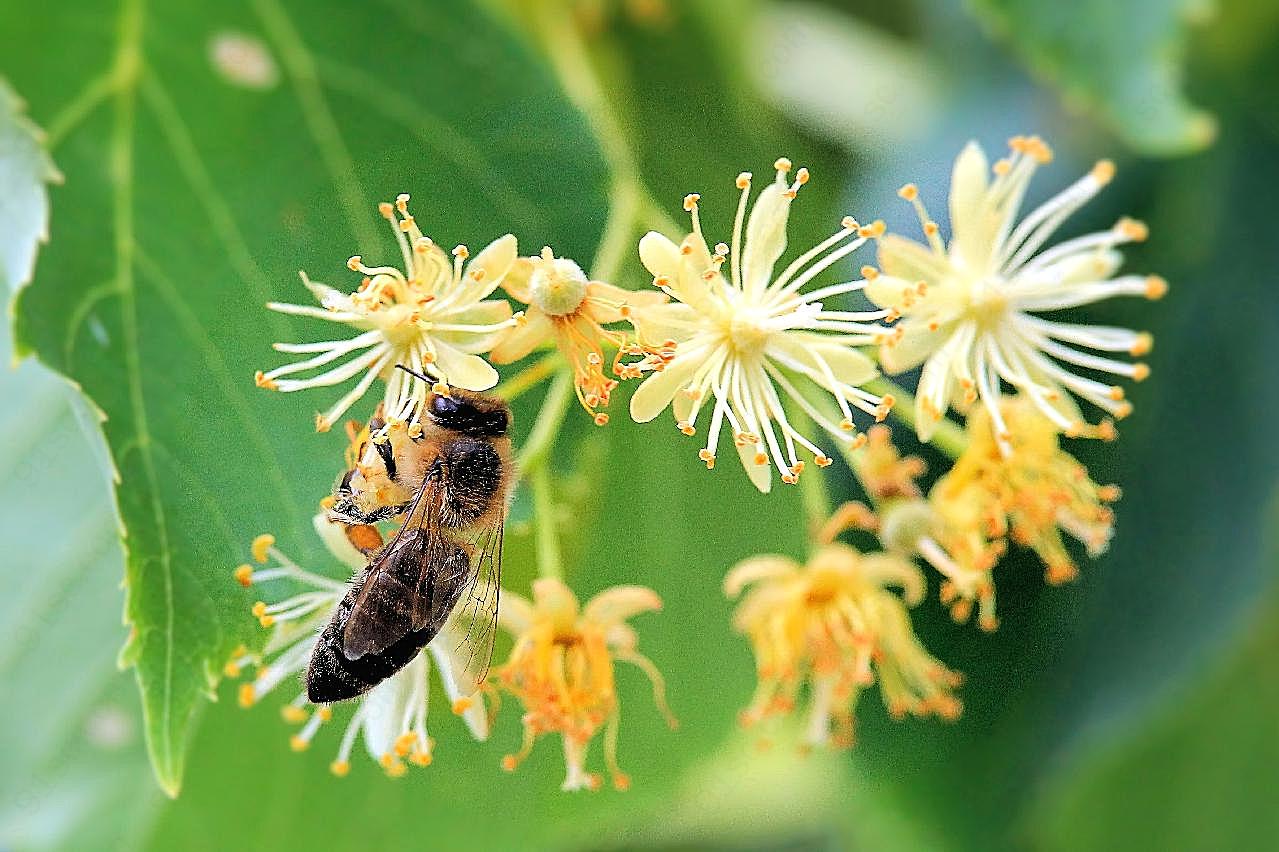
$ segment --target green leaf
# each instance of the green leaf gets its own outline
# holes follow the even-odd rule
[[[0,747],[6,770],[0,774],[0,847],[14,850],[123,847],[158,802],[142,742],[141,711],[135,688],[113,665],[123,595],[118,586],[123,562],[105,469],[91,441],[102,439],[75,405],[83,406],[62,380],[31,361],[0,373],[0,397],[7,403],[0,415],[0,502],[21,511],[0,513],[0,540],[5,541],[5,559],[0,562],[0,675],[5,697],[0,704]],[[10,351],[10,331],[0,325],[0,358]]]
[[[25,104],[4,80],[0,78],[0,236],[0,288],[15,292],[30,280],[38,246],[48,238],[48,207],[47,184],[60,181],[61,175],[42,146],[43,132],[24,115]]]
[[[190,724],[235,646],[261,640],[246,610],[252,599],[229,579],[254,533],[270,530],[299,558],[318,551],[308,520],[339,466],[342,437],[310,434],[310,411],[326,404],[323,392],[291,398],[254,389],[252,370],[275,362],[269,343],[321,333],[264,311],[266,300],[307,301],[296,270],[353,285],[343,260],[350,254],[393,256],[394,243],[374,205],[404,190],[415,194],[418,219],[439,242],[480,245],[510,230],[535,247],[551,242],[567,254],[589,255],[602,218],[600,161],[585,129],[538,63],[467,3],[396,2],[375,7],[257,0],[219,5],[122,3],[72,2],[32,13],[10,5],[0,11],[0,28],[11,35],[4,68],[48,123],[68,184],[55,200],[54,237],[36,282],[17,303],[18,343],[79,384],[105,418],[103,428],[117,476],[116,498],[125,533],[129,640],[121,659],[137,668],[150,754],[161,786],[174,795],[180,785]]]
[[[1193,106],[1182,92],[1187,23],[1207,16],[1203,0],[1154,0],[1145,4],[1089,0],[1073,3],[1046,3],[1035,0],[969,0],[970,7],[1037,73],[1059,87],[1068,106],[1092,110],[1136,151],[1158,155],[1175,155],[1202,149],[1216,137],[1216,123],[1211,115]]]
[[[1265,848],[1279,835],[1279,815],[1273,807],[1274,784],[1279,777],[1279,738],[1272,733],[1279,714],[1279,672],[1273,664],[1279,651],[1279,607],[1273,603],[1263,608],[1229,653],[1170,697],[1164,707],[1123,736],[1090,745],[1040,798],[1032,823],[1039,849],[1113,848],[1171,848],[1186,849]]]

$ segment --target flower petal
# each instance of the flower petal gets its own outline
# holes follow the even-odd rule
[[[786,248],[786,231],[791,199],[787,194],[788,187],[780,177],[777,181],[769,184],[758,196],[752,208],[748,222],[741,264],[743,285],[749,291],[759,292],[769,283],[776,263]]]
[[[733,567],[726,575],[723,582],[724,595],[729,598],[737,598],[746,586],[760,581],[793,575],[798,571],[800,566],[793,559],[776,555],[761,555],[744,560]]]
[[[493,241],[467,264],[466,273],[471,274],[482,271],[483,275],[481,281],[489,289],[480,291],[478,298],[483,298],[499,286],[512,267],[518,255],[517,239],[509,233]]]
[[[435,349],[437,364],[446,383],[468,390],[479,391],[487,390],[495,386],[500,378],[497,371],[484,359],[478,355],[466,353],[448,344],[437,342]]]
[[[531,258],[525,257],[519,257],[514,262],[510,270],[502,280],[501,286],[509,295],[525,305],[530,302],[529,283],[533,269],[533,262]]]
[[[880,362],[885,371],[894,374],[915,368],[927,358],[947,339],[940,329],[931,330],[926,320],[907,319],[899,326],[904,332],[894,343],[880,347]]]
[[[594,596],[585,606],[582,614],[583,618],[603,627],[607,627],[614,623],[623,622],[640,613],[662,609],[662,599],[651,589],[635,585],[610,587]]]
[[[488,355],[495,364],[508,364],[525,357],[538,346],[552,337],[554,331],[552,321],[538,307],[532,306],[527,309],[523,323],[507,329]]]
[[[665,294],[655,290],[637,291],[626,290],[608,283],[592,281],[587,283],[583,310],[595,323],[604,324],[618,322],[623,319],[621,308],[627,306],[634,308],[644,308],[665,303],[667,299]]]
[[[533,581],[532,586],[534,604],[538,614],[550,618],[559,625],[570,624],[576,621],[579,610],[578,600],[570,588],[557,578],[551,577],[542,577]]]
[[[874,362],[853,347],[838,343],[821,334],[801,332],[775,334],[769,344],[770,349],[775,348],[788,358],[814,370],[816,374],[809,377],[824,388],[828,383],[816,358],[821,357],[839,382],[859,386],[879,375]]]
[[[509,634],[513,636],[518,636],[527,632],[532,628],[536,614],[533,604],[526,598],[518,593],[503,590],[499,612],[499,626]]]
[[[977,264],[983,256],[988,257],[993,246],[983,243],[986,238],[988,213],[986,209],[989,167],[987,158],[982,148],[974,141],[970,141],[957,157],[952,172],[950,198],[950,208],[952,243],[970,263]]]
[[[665,236],[656,232],[650,231],[642,237],[639,243],[639,252],[642,263],[654,278],[667,277],[673,280],[679,278],[681,263],[681,256],[678,246]]]
[[[757,464],[755,460],[758,451],[757,445],[745,444],[736,447],[740,459],[747,476],[755,487],[762,493],[767,493],[771,492],[772,474],[772,467],[771,463]]]
[[[928,247],[912,240],[890,234],[880,238],[878,245],[878,260],[883,272],[891,276],[915,282],[924,281],[934,286],[946,277],[949,270],[949,264],[945,258],[935,253]]]
[[[678,356],[663,370],[653,374],[643,381],[631,397],[630,410],[633,420],[638,423],[649,422],[668,406],[682,385],[689,380],[701,362],[701,358]]]
[[[425,658],[419,657],[399,672],[383,681],[367,693],[361,704],[361,723],[364,733],[364,742],[369,754],[376,761],[380,761],[386,754],[393,754],[396,740],[408,727],[409,717],[412,711],[411,702],[414,696],[414,680],[422,674],[419,667],[427,665]]]

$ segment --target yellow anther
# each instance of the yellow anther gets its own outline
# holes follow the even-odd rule
[[[379,213],[385,218],[393,220],[394,218],[394,208],[392,204],[388,202],[380,202],[378,206]]]
[[[436,382],[432,387],[432,393],[438,396],[448,396],[450,392],[449,386],[443,382]]]
[[[858,230],[859,235],[863,237],[880,237],[886,232],[886,225],[883,220],[876,220],[869,225],[860,227]]]
[[[455,246],[451,253],[455,257],[464,260],[469,257],[469,249],[464,245],[460,244]]]
[[[252,567],[247,564],[241,564],[234,570],[233,575],[237,582],[244,587],[250,586],[252,582]]]
[[[902,198],[908,201],[914,201],[918,196],[918,188],[916,184],[912,183],[907,183],[898,190],[898,195]]]
[[[402,734],[396,739],[393,747],[396,756],[403,757],[408,755],[417,741],[417,737],[415,733],[409,732]]]
[[[271,615],[264,615],[258,618],[260,625],[264,628],[271,628],[275,623],[275,616]]]
[[[223,670],[224,675],[229,678],[235,678],[240,676],[241,672],[241,667],[234,661],[229,661],[224,665]]]
[[[752,174],[748,172],[741,172],[736,179],[736,185],[738,189],[747,189],[750,185],[752,177]]]
[[[802,167],[797,171],[795,179],[797,184],[802,186],[810,180],[810,172],[806,167]]]
[[[332,425],[329,420],[320,414],[317,414],[315,418],[315,431],[318,433],[325,433],[329,431]]]
[[[362,258],[358,255],[354,255],[349,258],[347,262],[347,267],[353,271],[358,271],[361,263]]]
[[[860,273],[863,278],[868,281],[873,281],[878,277],[880,273],[875,267],[869,265],[865,265],[860,268]]]
[[[330,764],[329,769],[333,775],[340,778],[348,776],[350,769],[350,765],[348,761],[342,760],[335,760]]]
[[[1149,366],[1145,363],[1138,363],[1134,365],[1133,372],[1133,379],[1138,382],[1143,381],[1149,377],[1151,371]]]
[[[1146,278],[1145,294],[1148,299],[1155,300],[1163,298],[1166,294],[1168,290],[1168,284],[1166,280],[1160,276],[1156,275],[1151,275]]]
[[[329,722],[332,718],[332,711],[330,707],[322,706],[315,712],[322,722]]]
[[[243,708],[251,707],[256,701],[256,691],[253,684],[249,683],[242,683],[238,689],[238,704]]]
[[[1106,185],[1114,178],[1116,171],[1115,165],[1112,160],[1104,159],[1098,161],[1093,167],[1090,173],[1091,177],[1101,185]]]
[[[768,458],[766,454],[762,452],[758,452],[754,458],[754,463],[757,465],[764,465],[768,463]]]
[[[1138,242],[1143,241],[1148,237],[1149,230],[1146,224],[1140,221],[1128,217],[1124,217],[1119,220],[1115,227],[1118,232],[1127,239]]]
[[[824,455],[816,455],[813,462],[820,468],[824,468],[830,466],[833,460],[831,458]]]
[[[680,421],[677,425],[678,430],[686,436],[692,436],[697,432],[691,424],[686,421]]]
[[[684,210],[690,212],[696,209],[698,202],[700,199],[700,194],[696,193],[690,193],[683,198],[683,206]]]
[[[256,536],[251,544],[251,554],[255,561],[259,563],[265,563],[268,558],[268,551],[275,545],[276,541],[275,537],[267,533]]]
[[[859,224],[855,218],[851,216],[844,216],[841,220],[841,227],[847,230],[856,230],[860,227]]]
[[[406,193],[402,193],[397,195],[395,204],[398,210],[403,213],[407,213],[407,205],[410,199],[410,195]]]
[[[425,767],[430,765],[433,759],[431,753],[424,751],[415,751],[410,755],[409,760],[416,765],[420,767]]]
[[[267,605],[264,601],[256,601],[251,608],[251,612],[254,617],[259,618],[263,617],[266,613]]]
[[[788,158],[782,157],[775,161],[774,168],[778,171],[784,173],[788,172],[792,167],[792,163]]]
[[[307,717],[307,712],[300,707],[293,705],[286,705],[281,708],[281,716],[287,723],[299,724],[306,721]]]
[[[278,385],[274,380],[267,377],[263,371],[259,370],[254,373],[254,379],[256,387],[272,390],[278,389]]]
[[[1120,401],[1124,399],[1125,393],[1123,388],[1117,385],[1111,387],[1107,393],[1111,400]]]
[[[715,462],[715,455],[707,449],[704,448],[699,451],[698,455],[699,459],[705,463],[708,470],[713,469]]]
[[[455,714],[460,715],[471,709],[474,704],[474,699],[470,696],[463,696],[455,700],[452,706],[452,710]]]
[[[1011,163],[1007,158],[996,161],[993,165],[992,168],[993,173],[998,176],[1003,176],[1008,174],[1011,169]]]

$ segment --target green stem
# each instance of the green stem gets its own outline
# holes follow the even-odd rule
[[[642,192],[634,182],[614,182],[609,212],[591,270],[590,277],[595,280],[613,283],[631,246],[631,240],[636,229],[643,204]]]
[[[528,473],[527,477],[532,493],[536,531],[536,552],[538,576],[563,579],[563,562],[556,523],[557,510],[553,498],[549,467],[539,464]]]
[[[864,385],[865,390],[880,395],[890,394],[897,400],[890,411],[890,416],[909,427],[914,428],[916,424],[914,397],[909,391],[881,376]],[[949,419],[943,417],[937,424],[929,443],[952,459],[957,459],[967,447],[967,438],[962,428]]]
[[[825,475],[821,469],[816,469],[815,465],[800,475],[798,483],[809,528],[809,533],[814,533],[826,522],[832,511]],[[787,418],[800,433],[810,434],[815,427],[807,413],[788,399],[785,406]]]
[[[529,476],[544,464],[565,417],[572,398],[573,377],[566,368],[557,373],[544,399],[541,410],[517,459],[517,466],[523,476]]]
[[[501,383],[492,392],[509,403],[550,377],[562,362],[558,352],[553,351]]]

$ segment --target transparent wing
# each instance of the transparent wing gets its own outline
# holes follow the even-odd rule
[[[501,568],[504,532],[504,521],[500,519],[479,533],[474,544],[475,558],[471,575],[463,593],[457,603],[441,640],[450,642],[451,646],[446,649],[453,679],[461,695],[471,695],[484,683],[490,667],[499,613]]]

